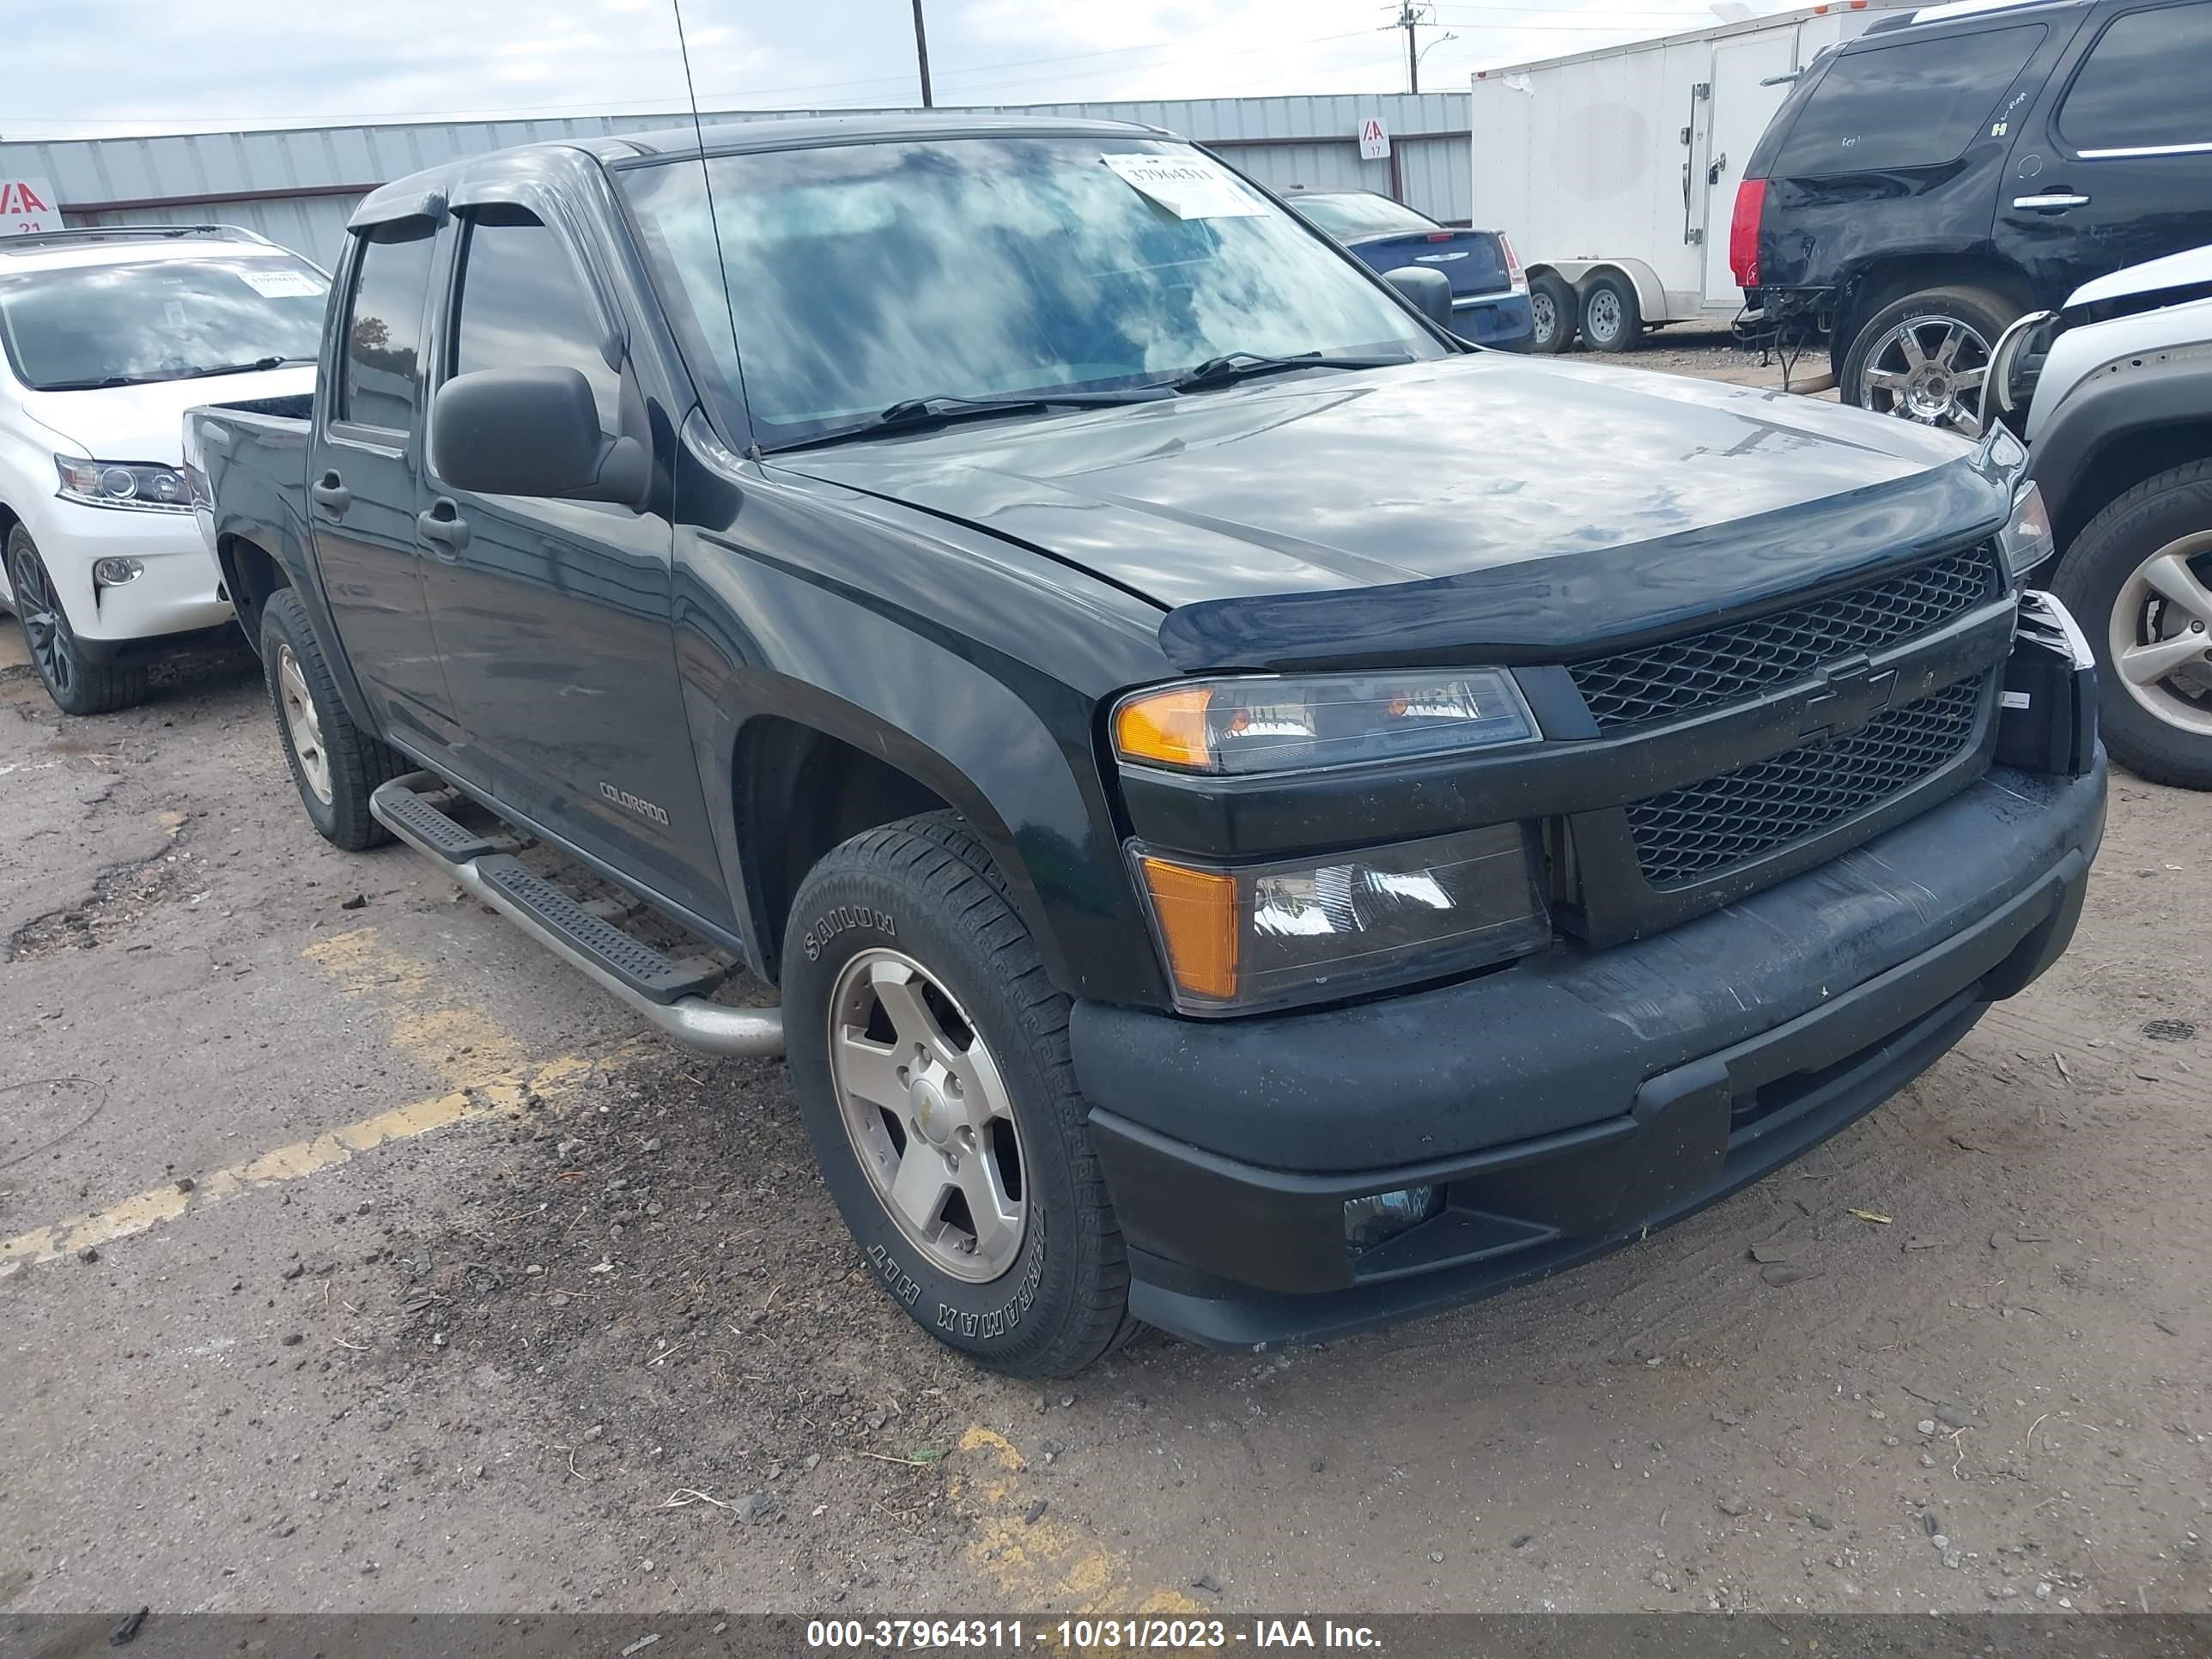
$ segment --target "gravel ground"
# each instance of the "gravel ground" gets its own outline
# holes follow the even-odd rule
[[[9,1385],[0,1398],[0,1609],[776,1610],[2000,1609],[2036,1613],[2212,1607],[2212,1337],[2204,1291],[2212,1215],[2209,802],[2116,775],[2111,829],[2074,951],[1911,1090],[1796,1166],[1630,1252],[1447,1317],[1316,1351],[1228,1357],[1146,1340],[1073,1384],[1020,1385],[976,1373],[933,1345],[873,1288],[812,1170],[780,1064],[702,1061],[662,1042],[401,848],[349,858],[317,841],[295,805],[253,669],[222,655],[190,665],[137,712],[64,723],[14,655],[0,660],[0,1316]],[[1668,343],[1636,367],[1758,374],[1711,343]]]

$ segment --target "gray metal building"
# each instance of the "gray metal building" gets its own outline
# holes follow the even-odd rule
[[[668,127],[681,118],[663,113],[545,119],[412,124],[0,143],[0,177],[43,177],[55,186],[67,224],[219,222],[243,225],[328,265],[353,206],[368,191],[398,176],[459,156],[524,143]],[[1237,166],[1268,185],[1363,187],[1393,195],[1437,219],[1465,222],[1472,196],[1467,93],[1291,96],[989,107],[1149,124],[1216,146]],[[1361,122],[1381,116],[1393,138],[1389,161],[1362,161],[1356,136]],[[854,114],[854,111],[708,113],[708,123],[762,119],[785,113]]]

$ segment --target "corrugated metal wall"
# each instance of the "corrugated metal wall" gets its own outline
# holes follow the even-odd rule
[[[669,127],[679,118],[652,115],[328,128],[0,144],[0,176],[45,177],[55,185],[69,224],[217,222],[243,225],[326,264],[333,258],[346,217],[368,188],[449,159],[518,144]],[[1141,121],[1218,145],[1235,164],[1270,185],[1358,187],[1393,193],[1435,218],[1465,221],[1471,197],[1468,94],[1304,96],[991,106],[1091,118]],[[1362,161],[1355,138],[1360,122],[1379,114],[1394,136],[1391,161]],[[746,112],[707,114],[709,124],[818,112]]]

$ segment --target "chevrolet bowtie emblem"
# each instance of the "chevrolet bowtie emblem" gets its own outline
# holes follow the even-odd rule
[[[1888,707],[1898,678],[1894,670],[1875,673],[1868,662],[1861,661],[1829,669],[1823,677],[1824,683],[1803,705],[1799,735],[1808,738],[1856,730]]]

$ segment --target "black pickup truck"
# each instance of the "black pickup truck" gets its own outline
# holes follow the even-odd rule
[[[2106,779],[2078,635],[2023,579],[2051,545],[2011,435],[1960,439],[1790,397],[1477,349],[1453,337],[1431,273],[1374,275],[1214,157],[1149,128],[1060,121],[893,117],[751,125],[526,148],[458,162],[376,190],[350,220],[311,407],[212,405],[186,416],[191,486],[242,623],[262,652],[300,797],[319,831],[349,849],[397,834],[670,1033],[714,1053],[785,1053],[823,1175],[880,1282],[926,1329],[998,1369],[1048,1374],[1082,1367],[1140,1321],[1224,1346],[1330,1337],[1439,1309],[1565,1268],[1717,1200],[1869,1112],[2048,967],[2072,935],[2103,821]]]

